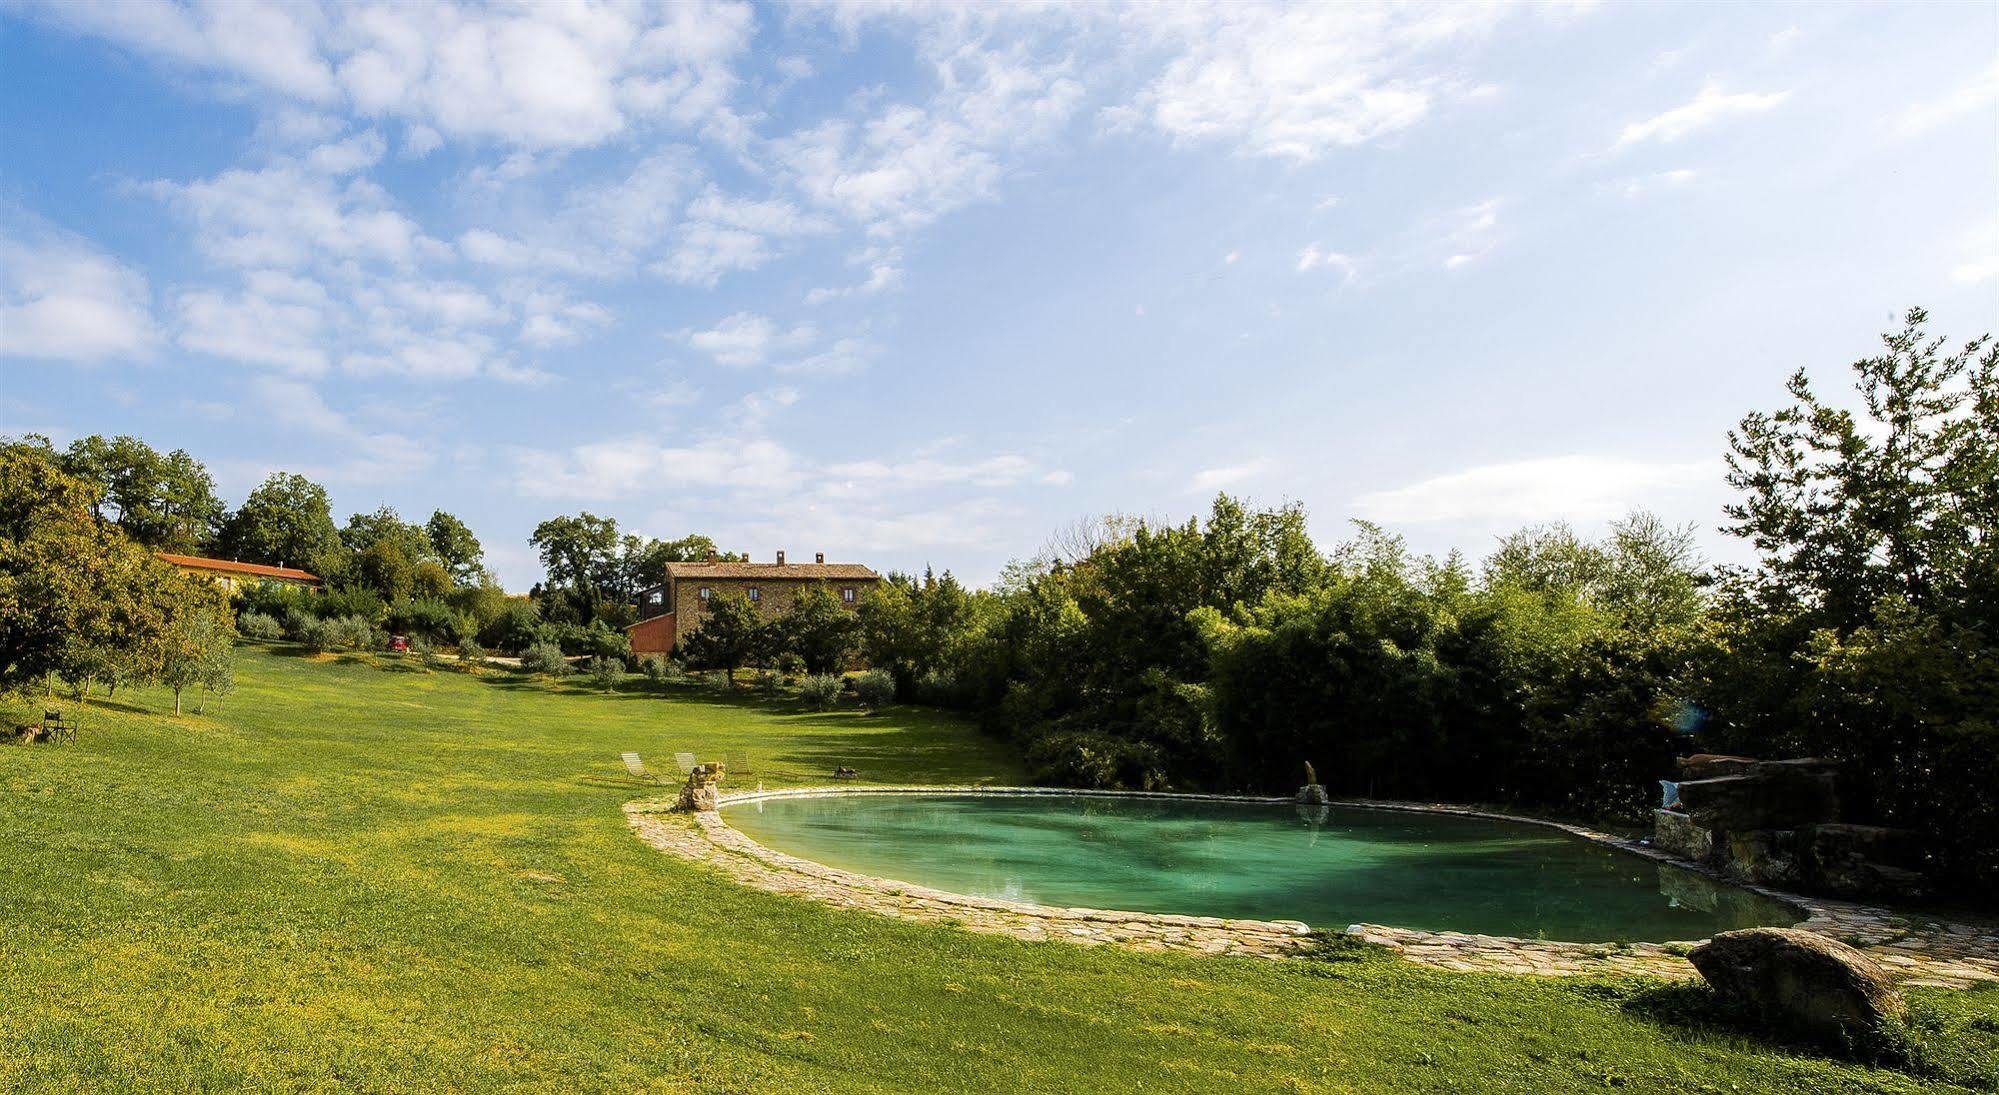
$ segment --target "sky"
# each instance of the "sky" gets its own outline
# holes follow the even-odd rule
[[[528,536],[540,519],[586,509],[653,537],[708,533],[728,549],[952,571],[978,585],[1076,519],[1113,510],[1182,521],[1224,489],[1263,504],[1303,503],[1323,544],[1372,519],[1426,552],[1483,555],[1506,530],[1559,519],[1592,531],[1636,506],[1696,527],[1711,558],[1739,559],[1744,547],[1719,533],[1725,432],[1748,411],[1783,405],[1783,379],[1801,366],[1829,388],[1915,305],[1955,342],[1999,327],[1999,5],[1014,3],[284,4],[0,0],[0,434],[132,434],[203,458],[231,506],[273,470],[301,471],[329,487],[337,519],[387,503],[417,521],[442,507],[469,521],[510,589],[540,577]]]

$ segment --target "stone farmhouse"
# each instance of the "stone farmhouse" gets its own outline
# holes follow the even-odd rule
[[[814,583],[824,583],[850,611],[856,608],[869,589],[881,581],[881,575],[864,565],[852,563],[826,563],[822,552],[810,563],[789,563],[781,550],[773,563],[719,561],[712,553],[706,562],[666,563],[667,581],[638,593],[638,621],[626,628],[634,654],[669,654],[680,640],[698,629],[712,598],[729,592],[746,598],[766,617],[774,617],[786,610],[800,593]]]

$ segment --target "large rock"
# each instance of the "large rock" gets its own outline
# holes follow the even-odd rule
[[[1760,829],[1728,834],[1719,857],[1723,874],[1739,881],[1788,888],[1797,887],[1807,879],[1802,837],[1797,830]]]
[[[1745,774],[1756,766],[1757,760],[1748,757],[1714,754],[1696,754],[1691,756],[1677,758],[1678,778],[1683,781],[1690,781]]]
[[[1696,862],[1706,862],[1713,850],[1714,837],[1712,832],[1697,825],[1685,813],[1661,809],[1654,812],[1655,821],[1654,846],[1671,853]]]
[[[1827,824],[1814,826],[1804,832],[1804,851],[1815,883],[1830,892],[1853,897],[1894,896],[1905,900],[1925,896],[1928,888],[1924,873],[1924,846],[1918,834],[1908,830],[1857,824]]]
[[[1739,1003],[1769,1022],[1832,1038],[1872,1030],[1886,1018],[1903,1014],[1906,1005],[1881,967],[1857,949],[1809,931],[1779,928],[1755,928],[1721,933],[1689,954],[1689,959],[1705,980],[1725,999]]]
[[[1680,782],[1678,788],[1684,810],[1703,828],[1733,832],[1761,829],[1794,829],[1804,825],[1835,820],[1839,809],[1832,771],[1821,768],[1787,767],[1767,763],[1759,765],[1749,774]]]

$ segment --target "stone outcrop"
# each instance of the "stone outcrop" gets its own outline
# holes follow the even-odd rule
[[[1688,955],[1696,970],[1723,998],[1742,1005],[1771,1023],[1831,1038],[1872,1030],[1885,1019],[1904,1014],[1904,1003],[1885,970],[1863,952],[1820,934],[1795,929],[1757,928],[1720,933]]]
[[[1678,760],[1677,807],[1655,811],[1654,846],[1715,869],[1734,881],[1858,897],[1915,898],[1926,893],[1921,847],[1911,832],[1841,822],[1835,762],[1814,758],[1774,761],[1702,753]]]
[[[719,809],[719,786],[724,774],[724,767],[721,763],[712,762],[698,765],[690,771],[678,799],[677,808],[683,811],[698,812],[711,812]]]

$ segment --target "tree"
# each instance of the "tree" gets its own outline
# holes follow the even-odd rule
[[[432,513],[425,526],[425,533],[432,552],[458,585],[475,586],[484,574],[482,546],[469,527],[461,520],[452,514],[439,510]]]
[[[213,542],[224,511],[207,470],[182,449],[163,455],[137,438],[122,435],[109,440],[97,434],[72,442],[63,459],[66,470],[94,484],[97,493],[90,505],[95,516],[112,522],[139,544],[156,550],[184,553],[200,552]]]
[[[411,565],[436,558],[426,527],[403,521],[394,507],[383,506],[368,514],[352,514],[339,534],[342,546],[351,553],[359,556],[378,543],[393,544]]]
[[[210,692],[227,692],[233,685],[233,631],[224,606],[213,599],[200,596],[201,591],[196,583],[183,581],[188,596],[178,599],[173,617],[158,641],[156,678],[172,690],[175,698],[175,716],[181,715],[183,692],[190,687],[198,687]]]
[[[1773,413],[1751,413],[1730,436],[1729,481],[1743,496],[1727,508],[1728,531],[1758,548],[1757,566],[1724,570],[1718,609],[1719,642],[1699,673],[1700,700],[1714,718],[1708,734],[1724,749],[1833,755],[1847,762],[1841,800],[1863,818],[1923,830],[1935,849],[1940,873],[1971,889],[1999,893],[1999,888],[1999,707],[1999,349],[1987,335],[1946,353],[1944,340],[1925,333],[1926,313],[1911,309],[1901,330],[1884,336],[1884,354],[1854,362],[1855,409],[1821,399],[1802,370],[1788,380],[1791,404]]]
[[[50,674],[82,681],[108,662],[115,662],[126,678],[144,678],[149,668],[141,653],[160,635],[171,616],[172,594],[190,585],[207,590],[205,583],[191,583],[115,527],[94,517],[89,506],[97,496],[94,484],[67,472],[47,445],[13,443],[0,446],[0,689],[17,689]]]
[[[802,657],[808,672],[816,674],[833,673],[844,669],[854,649],[858,628],[857,620],[824,583],[813,583],[802,590],[787,609],[773,624],[780,645]]]
[[[408,598],[414,589],[415,569],[400,544],[391,539],[380,539],[370,544],[358,554],[354,565],[355,577],[391,604]]]
[[[683,640],[682,648],[689,663],[699,668],[725,670],[731,679],[738,668],[759,661],[771,645],[772,631],[763,621],[755,605],[742,595],[732,592],[718,592],[709,600],[707,610],[697,629]]]
[[[226,520],[221,540],[223,551],[235,558],[267,564],[314,567],[342,546],[331,516],[326,489],[298,474],[276,472],[250,493],[243,506]]]
[[[622,586],[619,554],[620,542],[616,519],[594,515],[585,511],[573,517],[561,516],[540,522],[529,541],[539,552],[550,586],[575,591],[593,610],[599,602],[616,596],[616,591]]]

